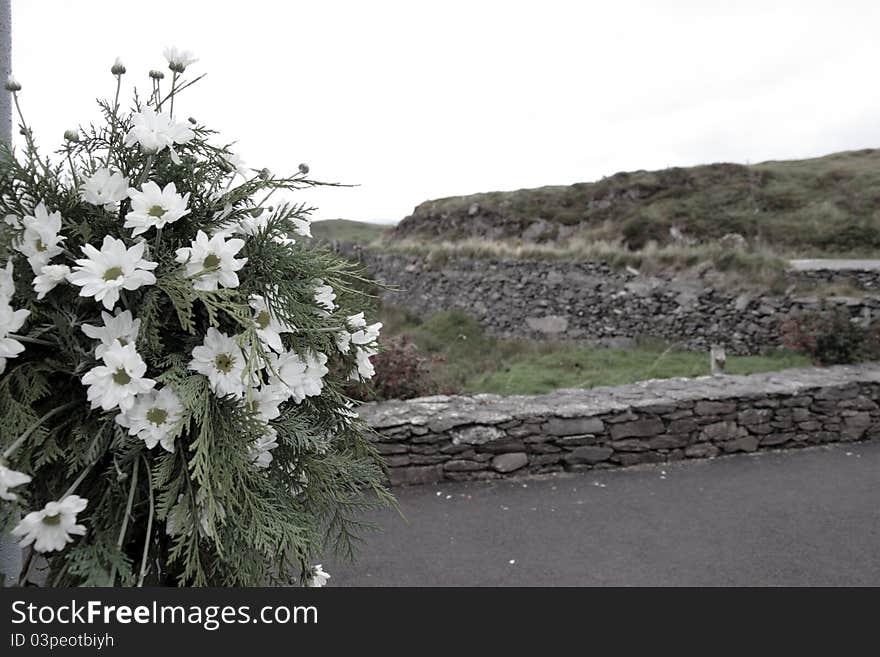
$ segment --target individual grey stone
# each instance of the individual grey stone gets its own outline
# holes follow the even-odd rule
[[[529,459],[527,455],[523,452],[512,452],[514,453],[500,454],[493,458],[491,464],[493,469],[502,473],[510,473],[528,465]]]
[[[684,451],[686,457],[691,458],[709,458],[717,456],[720,452],[719,448],[712,444],[708,443],[698,443],[687,447]]]
[[[503,438],[505,436],[505,432],[493,426],[477,425],[451,431],[452,439],[453,444],[457,444],[480,445]]]
[[[722,415],[735,412],[736,410],[736,404],[733,402],[699,401],[695,406],[694,411],[696,415]]]
[[[757,450],[759,443],[757,436],[743,436],[727,442],[720,443],[720,446],[723,451],[727,453],[740,452],[752,452]]]
[[[639,439],[623,439],[621,440],[613,441],[610,446],[617,452],[641,452],[645,451],[649,448],[646,441]]]
[[[451,472],[459,472],[480,470],[485,469],[485,464],[474,460],[456,459],[445,462],[443,466],[444,471]]]
[[[708,425],[704,427],[700,435],[700,441],[718,442],[734,440],[747,435],[747,431],[733,422],[725,421]]]
[[[569,320],[565,317],[557,315],[550,315],[542,317],[526,317],[526,325],[534,331],[547,335],[558,335],[564,333],[568,328],[569,324]]]
[[[613,450],[609,447],[599,446],[582,446],[576,448],[571,452],[562,457],[567,464],[595,464],[606,460],[613,454]]]
[[[541,427],[545,433],[555,436],[564,436],[590,434],[596,434],[601,433],[604,429],[604,424],[602,420],[594,417],[587,417],[585,418],[552,418]]]
[[[503,438],[490,442],[477,445],[477,452],[498,453],[523,452],[526,448],[523,439],[509,438]]]
[[[624,438],[633,437],[648,437],[655,436],[664,432],[664,426],[662,421],[657,418],[648,418],[614,425],[610,428],[612,440],[617,441]]]

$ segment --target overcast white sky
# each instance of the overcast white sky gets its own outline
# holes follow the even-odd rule
[[[127,84],[149,88],[147,70],[164,66],[162,47],[169,44],[195,51],[200,60],[190,71],[209,75],[176,106],[234,140],[249,165],[282,172],[308,161],[316,179],[360,184],[357,188],[308,191],[303,199],[319,206],[317,217],[396,222],[423,200],[458,194],[594,180],[617,171],[721,161],[744,162],[805,157],[880,144],[880,40],[877,36],[880,1],[828,1],[534,1],[228,0],[13,0],[13,71],[25,87],[20,98],[43,146],[56,146],[64,129],[96,118],[95,97],[113,94],[110,66],[118,54],[128,66]]]

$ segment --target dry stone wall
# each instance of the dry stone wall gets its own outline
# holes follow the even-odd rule
[[[686,347],[703,350],[715,343],[725,346],[730,353],[755,354],[781,344],[780,325],[789,312],[820,307],[821,301],[815,297],[736,295],[711,287],[700,281],[650,278],[613,269],[603,263],[577,262],[478,260],[463,259],[434,264],[421,257],[349,249],[348,253],[359,258],[374,277],[398,289],[382,293],[385,301],[423,316],[445,310],[460,309],[477,319],[492,334],[508,337],[588,341],[619,346],[629,339],[648,336],[671,341]],[[855,317],[874,317],[880,314],[880,297],[876,296],[827,298],[826,303],[844,307]]]
[[[880,437],[880,363],[862,365],[788,370],[766,374],[658,380],[623,386],[578,390],[561,390],[542,396],[435,396],[411,400],[365,404],[358,410],[376,433],[376,446],[385,455],[393,485],[496,478],[514,475],[610,468],[778,448],[791,448],[843,441],[855,441]]]

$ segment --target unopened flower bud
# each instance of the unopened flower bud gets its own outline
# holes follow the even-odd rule
[[[69,129],[64,131],[64,139],[69,142],[79,142],[79,134],[77,130]]]
[[[22,87],[20,83],[15,79],[13,75],[10,74],[5,85],[5,89],[11,92],[15,92],[20,91]]]
[[[165,77],[163,72],[158,70],[150,70],[149,73],[150,78],[154,79],[155,80],[161,80]]]
[[[198,123],[194,117],[190,117],[187,119],[190,124],[195,125]]]
[[[299,171],[302,175],[306,175],[310,172],[310,168],[307,164],[303,163],[299,163],[298,168]]]
[[[268,180],[271,176],[272,175],[271,171],[267,168],[262,168],[264,169],[261,169],[258,175],[261,180]]]
[[[122,75],[126,73],[126,68],[123,63],[119,57],[117,57],[111,69],[111,73],[116,76]]]

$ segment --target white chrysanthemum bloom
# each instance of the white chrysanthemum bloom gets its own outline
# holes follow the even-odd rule
[[[108,168],[99,166],[91,177],[85,179],[79,195],[84,202],[97,206],[101,206],[110,211],[117,210],[119,202],[127,198],[129,192],[128,179],[118,172],[113,172]]]
[[[121,411],[127,413],[133,408],[136,396],[151,391],[155,385],[156,381],[144,377],[147,367],[140,355],[136,352],[134,344],[121,345],[115,344],[107,349],[103,355],[103,364],[93,368],[82,377],[82,383],[88,387],[87,398],[93,408],[101,408],[108,411],[118,407]]]
[[[269,221],[275,212],[269,209],[265,209],[254,215],[250,213],[243,217],[239,221],[230,231],[234,234],[240,234],[249,236],[253,236],[267,229]],[[273,235],[272,240],[276,243],[286,245],[293,245],[297,242],[295,239],[281,235]]]
[[[310,227],[311,229],[311,222],[305,219],[291,218],[290,221],[294,224],[295,228],[295,232],[301,236],[310,238],[312,237]]]
[[[11,469],[0,463],[0,499],[8,501],[16,501],[17,495],[11,492],[10,489],[30,482],[32,478],[28,475]]]
[[[80,328],[86,336],[101,342],[96,349],[96,356],[101,359],[109,348],[117,345],[124,346],[136,344],[140,326],[140,319],[134,319],[131,312],[127,310],[121,311],[117,309],[114,316],[102,310],[103,327],[85,324]]]
[[[383,325],[380,321],[351,333],[351,340],[353,344],[361,346],[375,343],[378,339],[380,331]]]
[[[33,543],[35,551],[40,552],[60,551],[68,544],[73,541],[72,535],[83,535],[87,532],[84,526],[76,523],[76,516],[86,508],[88,500],[76,495],[68,495],[64,499],[47,503],[43,510],[28,513],[10,533],[21,537],[20,546],[25,547]]]
[[[247,407],[258,414],[266,422],[276,419],[280,416],[280,405],[290,397],[286,387],[277,383],[272,384],[265,384],[258,388],[248,390],[248,396]]]
[[[130,147],[137,142],[145,153],[151,154],[160,153],[165,147],[169,148],[172,160],[176,164],[181,164],[181,160],[174,148],[174,144],[181,144],[189,142],[195,137],[195,133],[184,123],[175,122],[168,114],[156,111],[149,107],[144,107],[142,111],[132,115],[133,126],[125,136],[125,145]]]
[[[281,321],[270,311],[264,297],[254,294],[249,298],[249,305],[254,311],[254,319],[257,335],[266,346],[279,353],[284,349],[280,335],[282,333],[290,333],[295,332],[296,328]]]
[[[8,335],[21,329],[26,319],[30,315],[30,311],[23,309],[17,310],[13,310],[8,301],[4,298],[0,298],[0,375],[5,371],[7,359],[14,358],[24,351],[24,345],[20,342]]]
[[[231,170],[244,178],[248,178],[253,173],[252,169],[248,167],[243,159],[238,154],[227,151],[222,157]]]
[[[155,284],[156,279],[152,271],[158,263],[145,260],[143,256],[146,243],[142,241],[127,249],[123,240],[106,235],[100,251],[90,244],[83,245],[82,251],[88,258],[75,260],[77,265],[67,279],[72,283],[81,287],[80,296],[92,297],[101,302],[107,310],[112,310],[119,297],[120,289],[135,290],[142,286]]]
[[[60,234],[62,226],[62,215],[57,211],[50,214],[42,201],[34,208],[33,215],[24,217],[23,221],[24,231],[15,248],[25,255],[35,274],[53,258],[62,253],[63,249],[60,243],[67,239]]]
[[[360,347],[356,349],[356,370],[351,373],[349,377],[352,380],[367,380],[372,378],[375,374],[375,370],[370,358],[378,352],[376,349],[365,347]]]
[[[13,275],[13,263],[11,259],[6,262],[5,268],[0,269],[0,299],[12,300],[15,290],[15,285]]]
[[[245,358],[240,347],[234,339],[210,326],[207,332],[203,344],[194,348],[192,353],[193,357],[188,366],[192,370],[200,373],[207,377],[214,393],[219,396],[233,395],[237,397],[242,397],[245,391],[244,373],[246,364]]]
[[[49,264],[42,267],[39,274],[33,279],[33,286],[34,290],[37,294],[37,299],[41,300],[60,283],[66,281],[71,271],[69,267],[65,265],[55,265]]]
[[[326,366],[327,356],[319,352],[311,354],[304,358],[293,352],[285,352],[273,359],[271,363],[274,372],[270,377],[272,384],[280,384],[286,389],[288,396],[298,403],[302,402],[306,397],[320,395],[323,385],[323,378],[329,371]]]
[[[168,62],[169,69],[177,73],[183,73],[187,67],[197,62],[198,60],[191,51],[179,50],[175,47],[166,47],[163,51],[164,56]]]
[[[187,277],[195,277],[193,285],[195,289],[207,291],[217,290],[219,286],[234,288],[239,286],[238,272],[246,264],[247,258],[236,259],[235,256],[244,245],[244,240],[236,238],[227,240],[227,236],[221,232],[210,238],[200,229],[191,246],[177,249],[177,262],[185,264],[185,273]]]
[[[350,349],[351,341],[351,335],[347,330],[343,330],[336,334],[336,344],[339,351],[343,353],[348,353]]]
[[[133,237],[141,234],[154,227],[158,229],[176,221],[189,213],[188,204],[190,193],[182,195],[178,194],[175,183],[170,181],[163,189],[152,181],[143,184],[140,191],[133,188],[129,189],[128,193],[131,199],[131,210],[126,214],[124,227],[134,229],[132,233]]]
[[[325,586],[328,580],[331,579],[331,575],[323,570],[322,565],[320,564],[314,566],[307,581],[307,587],[321,587]]]
[[[145,442],[147,448],[151,449],[159,443],[167,452],[174,452],[174,441],[172,433],[182,416],[184,408],[178,396],[171,388],[166,386],[159,390],[153,390],[137,397],[133,408],[125,414],[125,424],[119,423],[127,427],[130,435],[136,436]]]
[[[331,286],[324,284],[323,280],[319,279],[316,283],[314,290],[314,300],[322,309],[322,313],[325,314],[333,311],[336,307],[334,302],[336,295]]]
[[[249,455],[253,464],[260,469],[268,467],[271,463],[273,459],[272,450],[278,447],[277,438],[277,432],[274,428],[267,426],[266,433],[248,446]]]

